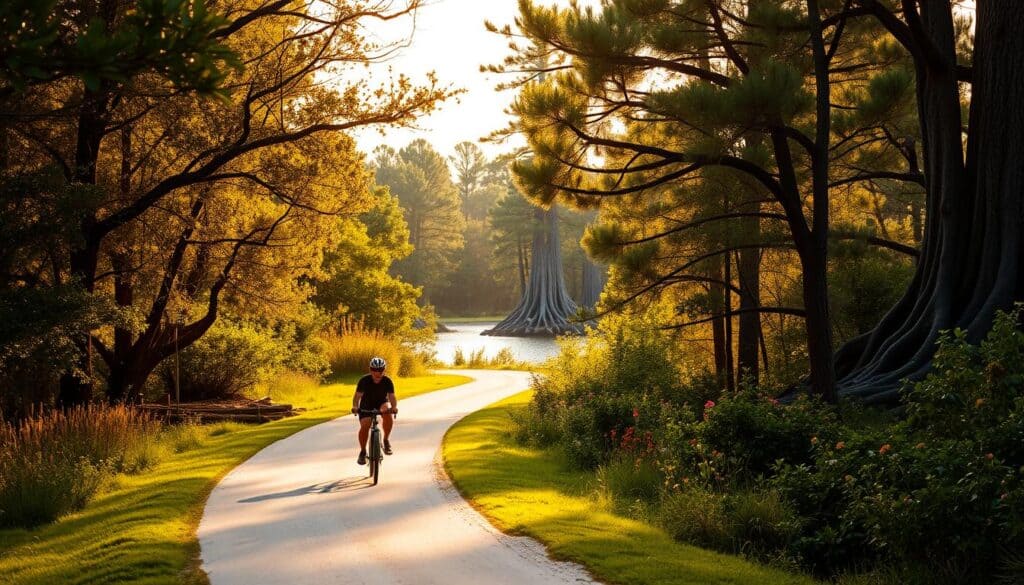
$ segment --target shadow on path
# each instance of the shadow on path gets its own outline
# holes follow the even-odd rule
[[[357,490],[372,487],[371,479],[365,475],[359,475],[328,482],[323,482],[282,492],[256,496],[238,500],[238,503],[255,503],[270,500],[302,496],[312,494],[322,494]]]

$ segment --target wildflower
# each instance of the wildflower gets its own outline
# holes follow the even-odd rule
[[[810,440],[810,441],[812,445],[815,445],[819,442],[818,437],[814,436],[812,436]]]
[[[920,442],[914,447],[917,449],[921,449],[925,448],[925,444],[924,442]]]
[[[704,406],[705,410],[713,408],[717,405],[716,404],[713,400],[709,400],[705,402]]]
[[[638,418],[639,416],[639,412],[637,408],[634,408],[633,411],[633,416],[634,418]]]
[[[986,400],[983,398],[978,398],[975,402],[975,408],[979,408],[985,404]]]
[[[882,445],[880,449],[879,450],[879,454],[885,455],[883,454],[885,454],[891,450],[891,445],[887,443],[887,444]]]
[[[994,454],[992,453],[987,453],[985,456],[987,460],[993,460],[994,456]]]
[[[844,478],[846,482],[850,482],[854,481],[854,477],[852,475],[848,474],[844,476]]]
[[[780,403],[778,399],[772,398],[768,401],[774,406],[778,406]]]
[[[840,441],[836,443],[835,448],[837,450],[841,450],[846,447],[845,446],[845,442],[844,441]]]

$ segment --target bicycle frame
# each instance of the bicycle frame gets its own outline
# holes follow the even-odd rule
[[[369,476],[372,480],[372,485],[377,485],[379,478],[380,466],[383,458],[382,435],[378,417],[381,413],[378,409],[368,410],[360,409],[359,414],[371,414],[371,424],[368,441],[367,450],[369,469]]]

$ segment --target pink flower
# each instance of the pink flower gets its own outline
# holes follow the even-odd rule
[[[633,412],[633,416],[634,418],[638,418],[639,416],[639,412],[637,408],[634,408]]]
[[[704,407],[706,409],[710,409],[715,407],[716,403],[711,400],[709,400],[705,402]]]

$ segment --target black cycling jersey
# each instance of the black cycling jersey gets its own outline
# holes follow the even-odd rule
[[[356,391],[358,393],[362,393],[361,399],[359,405],[359,409],[377,409],[387,401],[387,396],[395,392],[394,385],[392,381],[388,376],[384,375],[378,384],[373,381],[372,375],[368,374],[358,380]]]

